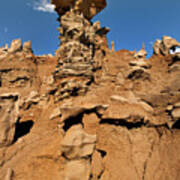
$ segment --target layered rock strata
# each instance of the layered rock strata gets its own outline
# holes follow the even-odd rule
[[[107,28],[101,28],[99,22],[93,23],[89,20],[92,16],[96,14],[102,9],[105,7],[105,1],[72,1],[66,4],[64,1],[51,1],[56,5],[56,9],[60,16],[59,18],[61,27],[59,29],[61,46],[56,52],[56,56],[58,59],[58,64],[54,73],[54,76],[59,88],[56,93],[57,99],[62,99],[68,97],[72,95],[84,94],[88,89],[88,85],[94,81],[94,72],[101,68],[101,63],[97,58],[98,55],[104,56],[104,48],[108,46],[107,44],[105,35],[110,30]],[[93,6],[96,10],[96,13],[92,14],[91,9]]]

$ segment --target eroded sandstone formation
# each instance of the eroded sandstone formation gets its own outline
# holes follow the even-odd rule
[[[56,56],[58,59],[58,64],[54,73],[54,77],[56,82],[55,91],[55,98],[58,100],[66,98],[75,95],[80,94],[84,94],[87,92],[89,84],[91,84],[94,80],[94,72],[101,68],[101,60],[105,54],[105,50],[108,47],[106,39],[106,33],[110,30],[107,28],[101,28],[99,22],[93,23],[89,20],[96,14],[106,6],[106,2],[97,0],[93,1],[86,1],[79,0],[75,1],[51,1],[56,5],[56,9],[60,16],[59,18],[61,27],[59,28],[60,36],[60,48],[56,52]],[[91,11],[93,7],[93,12]],[[101,56],[101,59],[98,57]]]
[[[154,54],[159,54],[166,55],[170,54],[170,50],[175,51],[176,46],[177,47],[180,47],[180,43],[178,42],[177,41],[177,40],[173,38],[168,36],[165,36],[161,39],[163,40],[158,40],[160,39],[156,40],[156,42],[154,44],[153,51],[154,49]]]
[[[107,28],[101,28],[99,22],[93,23],[89,20],[107,5],[105,0],[52,0],[58,13],[61,26],[59,30],[61,44],[55,56],[34,56],[31,46],[31,42],[26,42],[22,45],[21,40],[14,40],[11,45],[0,48],[0,176],[0,180],[35,180],[39,179],[52,180],[133,180],[172,180],[180,178],[180,159],[179,155],[180,147],[179,139],[180,135],[180,63],[179,53],[173,50],[180,45],[175,39],[166,36],[154,43],[154,55],[146,60],[147,53],[144,45],[139,52],[124,50],[115,51],[109,49],[106,38]]]

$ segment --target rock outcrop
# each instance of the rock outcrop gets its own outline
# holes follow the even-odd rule
[[[54,76],[57,83],[58,88],[56,92],[56,99],[59,100],[66,98],[73,95],[75,96],[79,94],[85,94],[88,89],[88,85],[94,81],[94,72],[101,68],[101,63],[97,58],[98,55],[104,56],[104,48],[108,46],[107,44],[105,35],[110,30],[107,28],[101,28],[99,21],[93,24],[89,19],[96,14],[105,7],[106,2],[101,0],[89,1],[85,1],[80,0],[76,1],[68,1],[70,2],[62,1],[51,1],[56,5],[56,9],[60,16],[59,20],[60,20],[61,27],[59,28],[61,45],[59,49],[56,52],[56,57],[58,58],[58,62]],[[91,14],[94,12],[95,14]],[[91,9],[94,8],[94,10]]]
[[[15,126],[18,120],[19,111],[18,102],[18,98],[19,98],[18,94],[1,94],[0,97],[0,112],[1,116],[0,121],[0,148],[6,146],[11,145],[13,142],[15,134],[15,130],[16,126]]]
[[[168,36],[165,36],[161,39],[163,40],[159,40],[159,39],[155,41],[157,42],[155,42],[153,47],[154,53],[154,54],[158,54],[167,55],[171,53],[170,51],[171,49],[173,53],[174,52],[176,47],[180,47],[180,43],[178,42],[177,41],[177,40],[173,38]]]
[[[156,41],[154,45],[154,55],[146,60],[147,53],[144,46],[139,52],[124,50],[115,51],[113,45],[111,51],[108,47],[106,36],[109,28],[101,28],[99,22],[94,23],[90,21],[92,17],[106,7],[106,0],[52,0],[56,7],[61,27],[59,28],[61,44],[54,56],[50,55],[34,56],[30,41],[23,44],[20,39],[13,41],[10,46],[6,45],[0,49],[0,173],[0,180],[89,180],[153,180],[172,180],[180,178],[180,159],[179,155],[180,147],[180,69],[179,52],[174,49],[180,45],[176,40],[166,36],[161,40]]]
[[[145,45],[143,44],[142,48],[139,52],[135,53],[134,57],[137,59],[144,59],[145,61],[147,54],[147,53],[145,49]]]

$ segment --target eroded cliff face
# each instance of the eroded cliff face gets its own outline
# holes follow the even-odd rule
[[[106,6],[106,1],[70,1],[52,0],[60,17],[60,34],[61,44],[54,57],[48,56],[35,56],[31,48],[31,43],[27,42],[22,45],[20,40],[14,40],[9,49],[8,46],[0,48],[0,176],[1,180],[36,180],[40,179],[51,180],[125,180],[171,180],[180,179],[180,158],[179,153],[180,145],[179,141],[180,135],[180,54],[174,50],[180,45],[175,39],[166,36],[154,43],[154,55],[147,60],[145,46],[138,52],[131,52],[127,50],[112,51],[108,47],[106,36],[109,28],[101,28],[99,22],[93,24],[90,19]]]

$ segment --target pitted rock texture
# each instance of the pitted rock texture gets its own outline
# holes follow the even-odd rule
[[[21,40],[14,40],[9,49],[7,44],[0,49],[0,173],[0,180],[107,180],[175,180],[180,178],[180,145],[179,141],[180,137],[180,64],[178,53],[171,53],[173,46],[179,46],[176,40],[169,37],[164,37],[154,47],[157,51],[152,57],[146,59],[147,54],[144,47],[138,52],[125,50],[113,51],[108,48],[106,38],[107,28],[101,28],[99,22],[94,23],[90,22],[91,16],[85,11],[91,6],[87,6],[84,11],[80,4],[94,2],[96,8],[104,9],[103,1],[55,1],[57,13],[59,11],[61,26],[60,30],[61,38],[61,44],[55,56],[34,56],[30,42],[26,42],[22,45]]]
[[[72,8],[66,12],[59,18],[61,26],[59,29],[61,46],[56,52],[56,56],[58,59],[58,63],[56,69],[54,73],[54,77],[56,82],[55,90],[55,97],[57,101],[66,98],[70,96],[75,96],[85,94],[88,90],[89,85],[94,81],[94,72],[100,69],[102,65],[101,59],[105,56],[105,51],[108,51],[108,47],[106,37],[106,35],[109,30],[108,28],[101,28],[99,22],[93,23],[87,19],[83,12],[85,5],[77,12],[75,6],[67,4]],[[87,7],[94,2],[88,1],[82,1],[82,3],[88,3]],[[63,3],[63,1],[58,1],[56,2]],[[81,3],[80,1],[76,1],[76,3]],[[100,4],[97,0],[95,3]]]
[[[172,53],[176,54],[175,49],[177,48],[175,47],[180,47],[180,43],[178,42],[177,41],[177,40],[173,38],[168,36],[165,36],[161,39],[163,40],[158,40],[160,39],[156,40],[156,42],[154,44],[153,50],[154,48],[154,54],[158,54],[167,55],[171,53],[171,49],[172,51]]]

